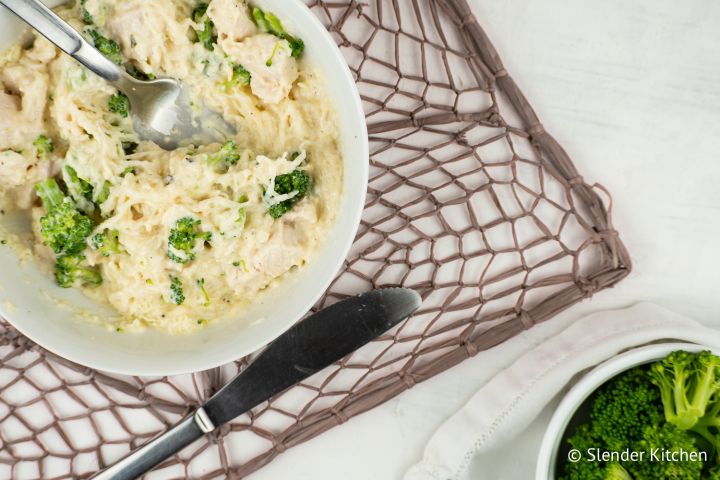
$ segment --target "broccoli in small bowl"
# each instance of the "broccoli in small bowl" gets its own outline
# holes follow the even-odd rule
[[[536,477],[557,480],[682,480],[720,479],[720,355],[698,345],[666,343],[637,348],[613,358],[588,373],[569,391],[558,407],[549,425],[541,446]]]

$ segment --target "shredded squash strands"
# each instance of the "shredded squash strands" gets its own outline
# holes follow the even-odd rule
[[[181,79],[191,91],[238,128],[238,136],[223,143],[167,151],[136,138],[123,96],[37,35],[31,49],[14,51],[0,66],[1,80],[9,84],[9,76],[34,79],[23,88],[23,108],[0,119],[0,131],[5,122],[21,123],[23,132],[0,138],[0,153],[9,152],[0,177],[0,196],[6,209],[25,211],[35,218],[35,245],[26,246],[51,268],[62,260],[45,251],[46,237],[37,227],[47,212],[33,205],[32,186],[61,170],[64,188],[77,209],[97,224],[91,236],[107,231],[117,232],[118,252],[104,255],[91,248],[63,261],[62,286],[82,288],[89,297],[111,304],[124,318],[123,331],[151,328],[182,334],[204,328],[207,322],[198,323],[197,318],[218,319],[235,314],[292,269],[310,263],[334,221],[342,190],[343,175],[334,105],[323,95],[325,80],[287,48],[278,48],[277,24],[273,34],[259,30],[242,3],[213,0],[207,8],[197,12],[203,26],[215,21],[213,29],[203,31],[203,43],[177,33],[197,26],[181,0],[159,0],[155,2],[97,0],[84,3],[82,9],[63,7],[58,12],[81,30],[86,27],[97,47],[137,75],[167,75]],[[183,303],[167,302],[173,279],[190,286],[203,276],[210,297],[224,300],[211,302],[188,295]],[[302,191],[276,191],[276,179],[300,168],[313,179],[313,194],[306,197]],[[180,218],[193,218],[206,239],[178,248],[182,235],[170,240],[175,225]],[[228,73],[237,70],[251,78],[248,84],[228,85]],[[38,154],[36,147],[54,139],[58,148]],[[0,108],[19,101],[9,94],[0,97]],[[235,258],[247,259],[242,269],[231,265]],[[210,30],[217,33],[217,40],[206,36]],[[81,27],[89,19],[99,23]],[[270,66],[264,61],[272,55]]]

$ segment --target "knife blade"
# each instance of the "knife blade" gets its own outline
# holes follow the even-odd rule
[[[202,436],[353,352],[391,328],[418,309],[422,300],[415,291],[401,288],[389,288],[369,292],[341,301],[310,316],[292,327],[268,346],[252,363],[192,414],[177,425],[134,451],[114,465],[90,478],[98,480],[129,480],[139,477]]]

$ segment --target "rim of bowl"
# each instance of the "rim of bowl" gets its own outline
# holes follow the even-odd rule
[[[586,374],[566,393],[553,414],[542,439],[537,459],[535,480],[555,480],[555,473],[561,441],[570,422],[583,402],[598,388],[612,378],[621,373],[634,367],[659,360],[676,350],[684,350],[695,352],[710,350],[716,354],[720,354],[720,349],[689,342],[673,342],[653,344],[634,348],[615,356],[596,366]]]
[[[299,15],[293,18],[293,25],[310,24],[316,30],[328,49],[341,67],[335,72],[334,79],[341,77],[349,87],[348,92],[353,99],[346,99],[361,120],[359,124],[359,130],[356,134],[359,144],[353,147],[360,150],[359,157],[363,159],[360,178],[355,182],[364,187],[358,196],[355,208],[350,210],[352,228],[348,230],[339,248],[339,252],[332,266],[318,284],[317,293],[309,297],[297,310],[297,315],[269,330],[264,340],[259,340],[253,343],[246,349],[233,352],[193,366],[170,368],[155,370],[151,364],[141,370],[127,370],[113,362],[104,360],[90,362],[85,358],[66,351],[61,346],[46,343],[23,327],[22,322],[12,322],[12,312],[0,302],[0,315],[24,336],[51,353],[70,361],[93,369],[116,374],[138,376],[165,376],[192,373],[222,366],[260,349],[280,336],[295,324],[307,313],[326,291],[345,261],[352,246],[360,224],[366,201],[369,172],[369,142],[364,111],[356,82],[345,59],[330,33],[304,2],[292,2],[297,11],[290,13]],[[322,252],[327,245],[323,245],[318,252]]]

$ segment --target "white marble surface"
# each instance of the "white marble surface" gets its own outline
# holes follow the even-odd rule
[[[534,344],[586,313],[629,305],[641,300],[650,300],[720,327],[720,294],[720,104],[720,3],[712,0],[635,0],[471,0],[481,21],[503,57],[507,67],[534,104],[547,129],[555,135],[575,159],[586,179],[607,185],[615,199],[614,220],[635,261],[634,274],[615,289],[604,292],[547,323],[491,351],[486,352],[310,442],[289,450],[250,479],[306,479],[383,480],[400,478],[407,467],[421,458],[424,445],[434,430],[472,395],[486,380]],[[548,410],[512,447],[474,465],[472,479],[532,479],[535,456]]]

